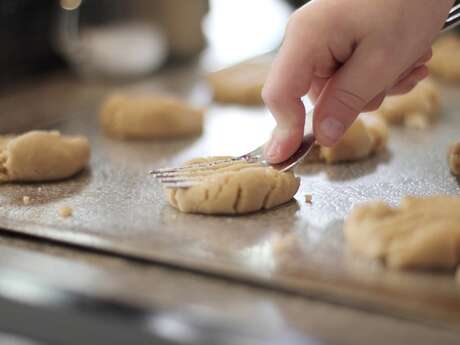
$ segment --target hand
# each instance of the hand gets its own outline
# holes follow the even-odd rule
[[[305,110],[300,98],[307,94],[316,105],[313,120],[314,132],[318,142],[325,146],[333,146],[361,112],[377,110],[386,95],[405,93],[412,89],[417,83],[429,74],[425,64],[431,57],[431,44],[441,29],[454,0],[313,0],[293,13],[287,27],[284,41],[274,62],[262,92],[262,97],[277,121],[277,126],[265,151],[267,159],[273,163],[281,162],[295,152],[302,139],[305,120]]]

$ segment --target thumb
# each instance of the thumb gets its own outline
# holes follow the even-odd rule
[[[357,48],[353,54],[347,61],[329,80],[323,89],[316,104],[313,120],[313,127],[316,139],[321,145],[328,146],[332,146],[338,141],[360,113],[365,109],[367,105],[380,97],[387,88],[387,85],[391,85],[391,80],[397,75],[396,71],[389,71],[388,55],[380,49],[367,49],[362,46]]]

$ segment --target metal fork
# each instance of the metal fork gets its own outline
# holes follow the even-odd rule
[[[301,144],[297,151],[286,160],[277,164],[270,164],[264,159],[263,154],[265,144],[260,146],[252,151],[241,156],[231,157],[210,162],[191,164],[183,167],[171,168],[163,168],[152,170],[150,173],[161,182],[164,187],[169,188],[187,188],[201,183],[204,177],[208,175],[217,169],[229,167],[244,162],[248,163],[252,166],[271,167],[277,170],[284,172],[294,168],[297,165],[306,157],[311,150],[315,141],[314,133],[308,132],[304,136]],[[314,110],[313,108],[307,112],[307,118],[311,118]]]

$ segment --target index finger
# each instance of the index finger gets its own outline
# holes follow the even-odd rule
[[[262,96],[266,104],[273,114],[279,126],[284,127],[292,127],[302,123],[305,112],[303,105],[300,98],[307,94],[310,88],[314,67],[312,57],[313,49],[310,45],[299,19],[293,15],[286,30],[286,35],[277,55],[274,60],[262,92]]]
[[[273,163],[281,162],[295,152],[300,144],[302,139],[305,121],[305,108],[301,100],[310,88],[314,66],[311,57],[313,49],[305,37],[305,33],[296,19],[292,19],[286,31],[286,36],[277,56],[274,61],[261,95],[265,103],[276,119],[277,125],[267,152],[267,158]]]

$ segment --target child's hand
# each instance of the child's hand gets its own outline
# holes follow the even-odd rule
[[[266,149],[266,156],[273,163],[285,160],[298,148],[302,139],[305,119],[305,110],[300,98],[306,94],[316,103],[313,125],[316,138],[322,145],[330,146],[337,142],[361,111],[376,110],[386,95],[406,93],[429,74],[425,64],[431,58],[431,43],[441,29],[454,0],[314,0],[298,10],[291,16],[283,43],[272,67],[262,93],[263,98],[278,123],[272,138]]]

